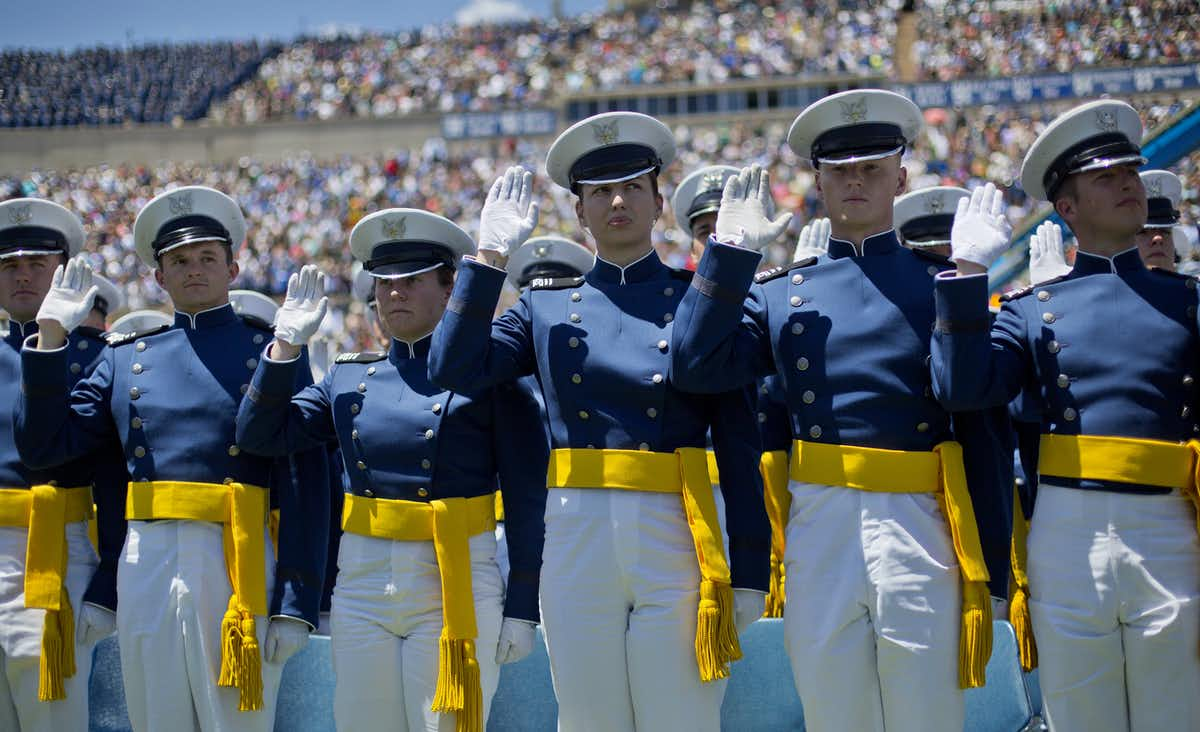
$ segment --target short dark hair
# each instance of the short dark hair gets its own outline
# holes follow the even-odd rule
[[[1051,202],[1052,204],[1056,204],[1060,198],[1069,196],[1073,198],[1077,197],[1078,191],[1077,186],[1078,180],[1077,176],[1073,174],[1066,177],[1060,184]]]
[[[452,286],[454,283],[455,270],[449,266],[440,266],[435,270],[437,274],[437,280],[440,285],[446,287]]]

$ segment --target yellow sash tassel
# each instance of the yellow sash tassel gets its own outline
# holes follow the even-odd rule
[[[431,711],[456,715],[456,732],[481,732],[483,719],[482,692],[475,643],[477,632],[472,583],[469,537],[496,529],[494,493],[471,498],[451,498],[422,502],[370,498],[345,494],[342,518],[342,530],[359,535],[401,541],[433,541],[442,589],[443,628],[439,644],[438,676]]]
[[[268,514],[268,534],[271,540],[274,554],[278,559],[279,541],[280,509],[272,509]]]
[[[66,524],[91,520],[94,512],[90,487],[62,488],[40,483],[28,489],[0,489],[0,526],[24,527],[28,529],[24,585],[25,607],[45,609],[40,651],[38,701],[53,701],[66,698],[64,681],[76,674],[74,613],[64,584],[69,553],[66,537]]]
[[[548,488],[592,488],[681,494],[683,506],[695,547],[702,580],[697,615],[696,654],[700,678],[704,683],[729,676],[729,662],[742,658],[742,652],[733,619],[731,576],[718,521],[706,451],[701,448],[681,448],[672,453],[660,453],[634,450],[556,449],[552,451],[547,477]]]
[[[255,617],[267,614],[264,530],[268,523],[269,492],[261,487],[239,483],[217,484],[175,481],[129,482],[125,515],[130,520],[168,519],[201,521],[223,524],[223,551],[232,592],[220,629],[222,650],[218,685],[237,688],[239,692],[239,711],[257,711],[263,708],[261,652],[257,641]]]
[[[872,492],[903,493],[934,493],[947,522],[960,568],[962,584],[962,599],[959,656],[959,685],[963,689],[984,686],[986,665],[992,651],[992,610],[987,583],[989,579],[963,466],[961,446],[949,441],[938,444],[932,452],[912,452],[853,446],[795,441],[789,471],[792,480],[810,484],[841,486]]]
[[[760,472],[763,480],[765,504],[771,528],[771,564],[768,595],[766,599],[764,618],[782,618],[786,600],[785,579],[786,575],[784,562],[786,541],[786,530],[791,500],[788,484],[788,452],[783,450],[765,452],[760,459]]]
[[[1015,631],[1020,661],[1023,670],[1029,672],[1038,666],[1038,656],[1028,604],[1030,591],[1027,570],[1027,542],[1029,523],[1024,517],[1019,493],[1014,489],[1014,502],[1012,538],[1010,557],[1012,577],[1010,585],[1009,619]]]

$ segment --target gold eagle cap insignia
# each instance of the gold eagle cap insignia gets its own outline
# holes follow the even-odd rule
[[[193,200],[191,192],[187,192],[171,196],[168,200],[170,212],[174,215],[179,216],[193,213]]]
[[[1111,132],[1116,131],[1118,127],[1117,119],[1115,113],[1110,110],[1099,110],[1096,114],[1096,126],[1100,131]]]
[[[614,144],[619,140],[618,120],[615,119],[608,122],[597,122],[592,125],[592,130],[596,141],[602,145],[609,145]]]
[[[1147,196],[1155,198],[1163,196],[1162,189],[1162,180],[1157,178],[1156,178],[1149,181],[1146,185],[1146,190]]]
[[[33,215],[32,208],[32,203],[28,203],[23,205],[10,208],[9,213],[9,220],[11,224],[16,225],[25,224],[32,220]]]
[[[843,121],[850,124],[856,124],[864,122],[867,117],[867,100],[864,98],[853,102],[839,102]]]
[[[725,183],[726,177],[725,171],[711,171],[702,176],[698,192],[700,194],[723,189]]]
[[[390,239],[398,239],[403,237],[406,232],[406,216],[398,217],[386,217],[381,222],[381,226],[384,236]]]

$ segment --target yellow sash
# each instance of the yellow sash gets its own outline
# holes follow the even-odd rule
[[[934,493],[947,520],[962,578],[962,613],[959,660],[959,685],[965,689],[984,685],[986,665],[992,651],[991,604],[987,583],[989,579],[963,465],[961,446],[951,441],[940,443],[930,452],[913,452],[797,441],[793,445],[789,477],[798,482],[849,487],[857,490],[893,493]]]
[[[1193,440],[1183,443],[1137,438],[1107,436],[1042,434],[1040,441],[1038,470],[1040,475],[1138,484],[1177,489],[1191,501],[1196,510],[1198,534],[1200,532],[1200,497],[1197,486],[1200,481],[1200,441]],[[1032,630],[1030,626],[1027,639],[1018,638],[1020,643],[1034,648],[1032,663],[1037,661]],[[1014,530],[1014,550],[1016,546],[1016,535]],[[1020,569],[1024,575],[1024,563]]]
[[[342,525],[344,531],[364,536],[401,541],[433,541],[441,581],[444,624],[439,646],[439,663],[437,684],[431,710],[440,713],[456,713],[456,732],[480,732],[482,725],[482,696],[475,644],[477,629],[472,586],[469,537],[496,529],[495,496],[491,494],[470,498],[452,498],[433,500],[427,503],[401,500],[368,498],[347,493],[344,498]]]
[[[129,482],[125,516],[130,520],[172,519],[202,521],[222,524],[224,555],[232,593],[221,627],[222,651],[219,685],[239,688],[239,711],[254,711],[263,708],[261,656],[257,640],[255,616],[267,615],[264,531],[269,510],[269,492],[261,487],[239,483],[218,484],[177,481]]]
[[[1028,605],[1029,597],[1029,582],[1027,572],[1027,540],[1030,523],[1025,519],[1019,493],[1014,485],[1013,522],[1010,555],[1011,574],[1010,589],[1009,618],[1017,638],[1020,663],[1025,672],[1031,671],[1038,666],[1037,650],[1032,629],[1032,623]]]
[[[788,487],[788,454],[786,450],[763,452],[760,463],[760,471],[763,480],[765,504],[771,527],[771,572],[769,589],[764,617],[782,618],[786,601],[784,556],[786,545],[786,527],[790,509],[791,497]]]
[[[66,524],[91,520],[94,511],[90,487],[60,488],[45,483],[26,489],[0,489],[0,526],[28,527],[24,585],[25,607],[45,609],[39,668],[38,701],[51,701],[65,698],[64,679],[72,677],[76,672],[73,610],[64,583],[69,553],[66,538]]]
[[[724,550],[705,450],[701,448],[679,448],[673,454],[630,450],[556,449],[551,452],[546,485],[550,488],[595,488],[680,494],[694,544],[702,577],[695,647],[700,677],[703,682],[728,677],[729,663],[743,657],[733,619],[733,596],[729,566]]]

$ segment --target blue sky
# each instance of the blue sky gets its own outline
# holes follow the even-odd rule
[[[38,2],[15,0],[0,10],[0,48],[74,48],[99,45],[123,45],[129,38],[135,43],[167,40],[178,41],[251,38],[291,38],[303,32],[312,33],[330,24],[389,30],[451,20],[462,11],[486,14],[516,12],[548,17],[552,0],[311,0],[132,0],[45,0]],[[562,0],[564,11],[569,14],[602,8],[605,0]]]

